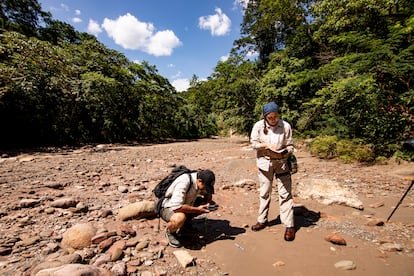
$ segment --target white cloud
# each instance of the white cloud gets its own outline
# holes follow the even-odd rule
[[[145,47],[147,52],[155,56],[170,56],[172,53],[173,49],[181,44],[180,40],[176,37],[173,31],[169,30],[164,30],[166,31],[160,31],[154,34],[149,40],[149,44]]]
[[[247,8],[247,6],[249,2],[249,0],[234,0],[234,5],[238,5],[237,4],[242,6],[243,8]]]
[[[180,72],[179,70],[176,74],[171,77],[172,79],[176,79],[180,78],[180,77],[182,74],[181,70]]]
[[[80,15],[81,13],[82,12],[78,9],[76,9],[75,12],[76,15]]]
[[[170,68],[174,68],[176,66],[173,64],[168,64],[167,67]]]
[[[74,17],[73,19],[72,17],[72,22],[77,23],[83,22],[81,21],[83,20],[78,17]]]
[[[69,11],[69,7],[65,4],[61,3],[63,4],[60,4],[60,6],[63,10],[68,11]]]
[[[229,56],[230,55],[225,55],[227,56],[222,56],[220,57],[220,61],[224,62],[228,60]]]
[[[190,81],[187,79],[177,79],[173,80],[171,84],[173,85],[178,92],[186,91],[188,89],[190,85]]]
[[[55,12],[60,12],[62,11],[69,12],[69,8],[68,6],[64,4],[60,4],[58,7],[54,6],[52,6],[50,7],[50,11]]]
[[[259,55],[260,54],[256,51],[253,51],[251,50],[247,52],[246,56],[249,57],[255,57]]]
[[[227,15],[223,13],[221,9],[216,7],[215,12],[217,12],[213,15],[204,16],[199,18],[199,27],[202,29],[210,30],[211,34],[214,36],[221,36],[227,34],[230,30],[231,25],[231,21]]]
[[[103,22],[102,27],[113,40],[119,45],[126,49],[140,50],[155,56],[167,56],[171,55],[174,48],[180,46],[181,44],[180,40],[175,36],[174,32],[170,30],[156,31],[153,24],[151,23],[140,22],[137,18],[129,13],[119,17],[115,20],[105,18]]]
[[[90,19],[88,24],[87,31],[89,33],[95,36],[99,36],[97,35],[102,32],[102,30],[99,24],[95,21],[91,19]]]

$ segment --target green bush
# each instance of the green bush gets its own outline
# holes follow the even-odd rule
[[[360,162],[372,162],[375,160],[375,156],[374,151],[371,145],[365,144],[361,145],[356,145],[355,147],[355,151],[353,155],[355,160],[359,161]]]
[[[388,159],[386,157],[382,156],[377,156],[375,159],[375,163],[378,164],[386,165],[388,163]]]
[[[414,151],[402,150],[398,150],[392,155],[398,160],[402,160],[411,162],[414,161]]]
[[[315,155],[321,158],[325,158],[329,159],[334,158],[338,158],[346,162],[356,161],[363,162],[373,162],[375,159],[374,148],[370,145],[362,143],[360,140],[340,140],[335,136],[325,136],[323,137],[318,137],[313,140],[310,145],[310,152]]]
[[[323,137],[317,137],[311,142],[310,146],[310,150],[311,154],[315,155],[321,158],[329,158],[327,159],[333,158],[337,156],[336,151],[336,145],[338,141],[336,136],[327,136]]]
[[[338,157],[342,160],[346,162],[351,162],[353,159],[353,153],[355,150],[355,145],[347,140],[340,140],[336,145],[336,150]]]

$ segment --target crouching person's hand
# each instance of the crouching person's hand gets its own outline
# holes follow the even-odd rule
[[[210,204],[203,204],[205,205],[201,205],[196,208],[198,209],[200,213],[208,213],[211,211],[208,209],[209,205]]]

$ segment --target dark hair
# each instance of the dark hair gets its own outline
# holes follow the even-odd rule
[[[206,189],[207,193],[212,194],[214,194],[215,175],[211,170],[210,170],[202,170],[197,173],[197,177],[199,180],[200,178],[202,182],[206,187]]]
[[[268,133],[268,129],[266,125],[266,120],[264,120],[264,127],[263,125],[264,129],[265,130],[263,130],[265,135],[269,134]]]

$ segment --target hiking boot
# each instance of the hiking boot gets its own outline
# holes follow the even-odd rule
[[[166,230],[166,234],[165,235],[167,239],[170,246],[176,248],[177,248],[181,247],[181,243],[180,242],[177,238],[175,233],[170,233],[169,230]]]
[[[287,227],[285,231],[284,238],[287,241],[293,241],[295,238],[295,233],[296,231],[294,227]]]
[[[267,226],[267,222],[262,223],[258,222],[250,228],[254,231],[259,231],[263,229]]]

